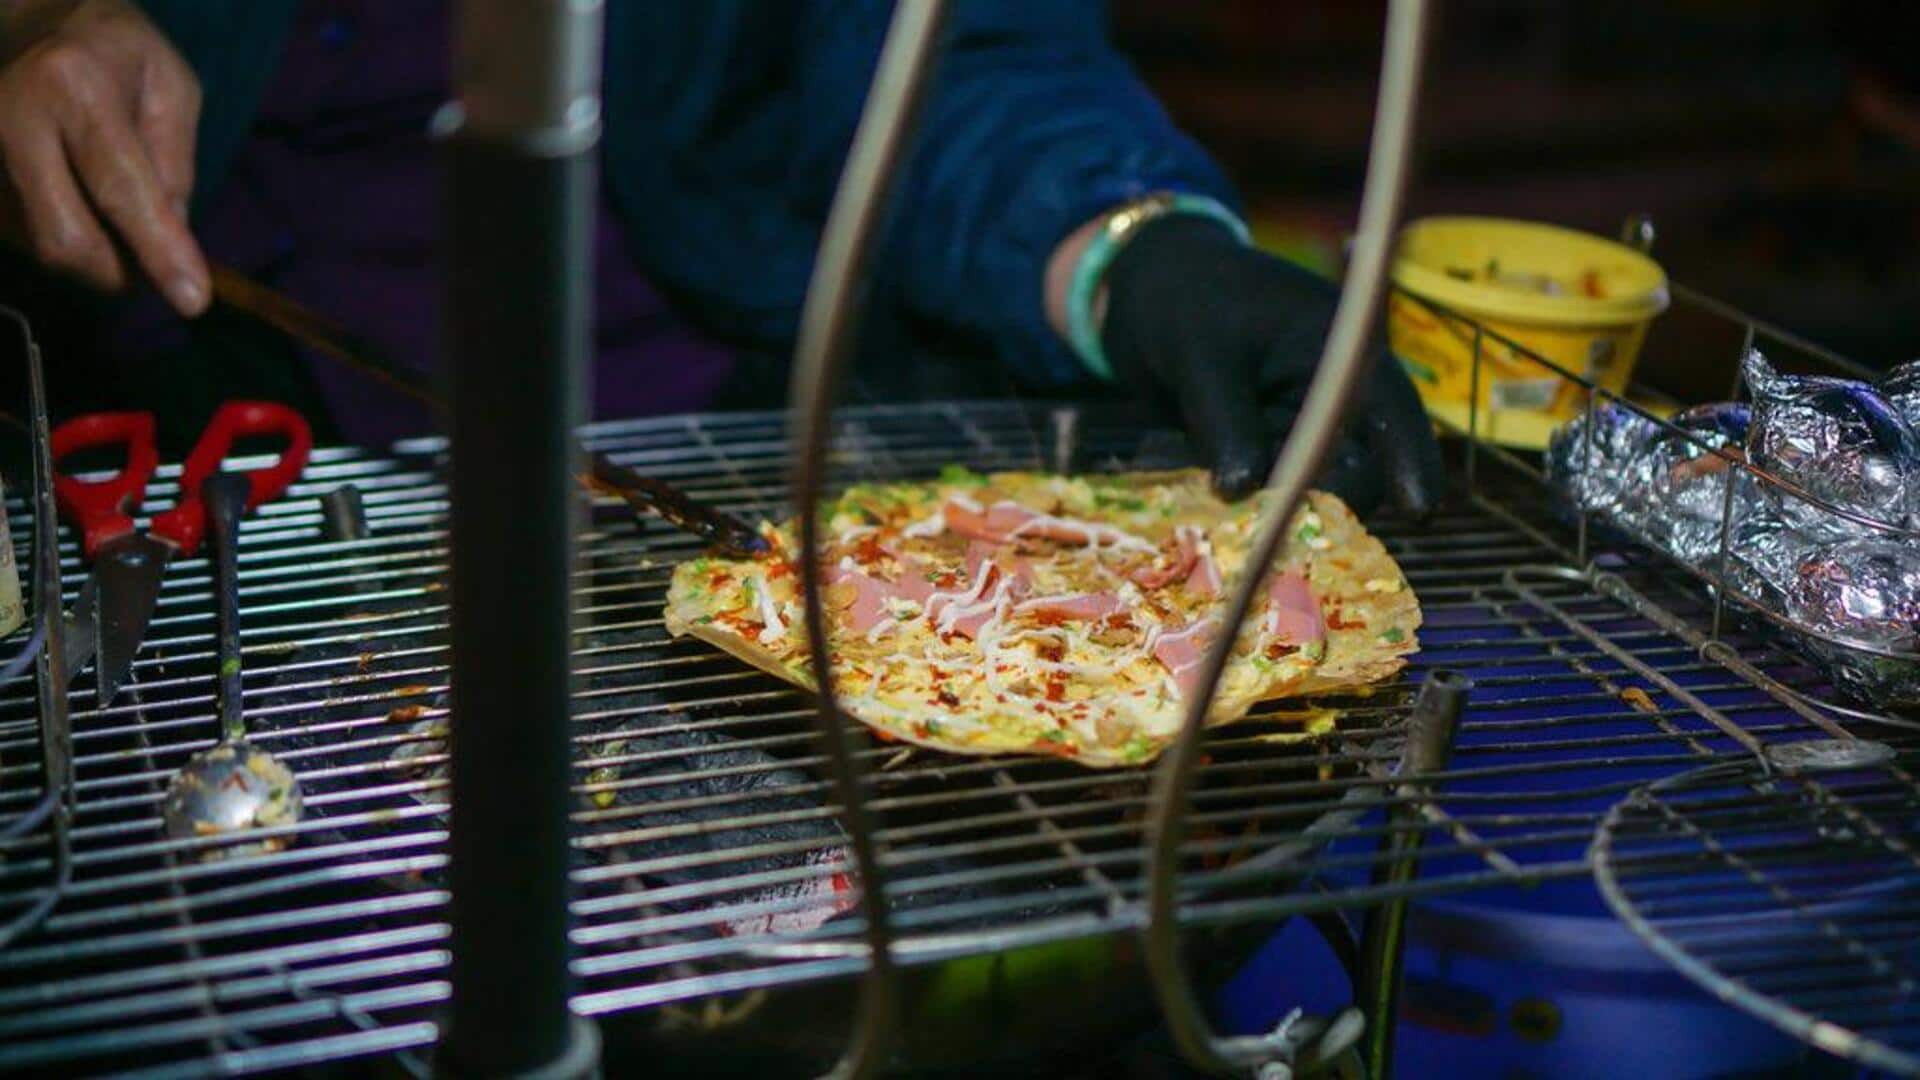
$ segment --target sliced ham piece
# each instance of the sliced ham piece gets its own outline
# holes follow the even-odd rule
[[[1016,594],[1024,596],[1032,591],[1033,583],[1031,567],[1026,559],[1012,552],[1004,550],[995,558],[994,565],[1013,582]]]
[[[999,545],[979,539],[969,539],[963,558],[969,580],[978,580],[989,567],[997,569],[1004,574],[1011,569],[1001,558],[1002,549]]]
[[[899,579],[892,585],[895,595],[924,606],[938,589],[928,578],[931,567],[910,556],[901,556],[899,560],[901,567]]]
[[[1202,598],[1211,598],[1221,591],[1222,583],[1217,564],[1213,558],[1210,545],[1204,545],[1198,553],[1193,565],[1185,580],[1186,587]]]
[[[934,623],[940,631],[954,633],[976,641],[980,631],[989,623],[1005,614],[1008,608],[1014,583],[1009,579],[1000,579],[990,595],[970,603],[962,604],[958,602],[944,608]]]
[[[990,562],[981,561],[971,565],[969,569],[970,587],[960,592],[935,591],[924,600],[924,614],[931,619],[939,620],[942,612],[951,606],[971,606],[982,599],[994,573],[994,568]]]
[[[902,598],[924,606],[936,591],[936,586],[927,579],[925,571],[908,566],[903,569],[901,577],[893,586],[896,595]]]
[[[1032,576],[1028,560],[1006,546],[981,539],[970,539],[963,557],[971,575],[977,574],[979,565],[984,562],[991,563],[1004,575],[1015,581],[1017,591],[1024,593],[1031,590]]]
[[[1174,550],[1164,556],[1164,562],[1158,565],[1152,564],[1133,570],[1129,575],[1130,579],[1142,588],[1157,589],[1188,578],[1193,570],[1200,553],[1198,531],[1188,526],[1179,526],[1173,536]]]
[[[1014,530],[1037,516],[1033,512],[1008,501],[998,502],[988,509],[973,501],[955,498],[948,501],[942,510],[948,529],[970,539],[1000,543],[1011,538]]]
[[[967,609],[966,613],[953,620],[949,627],[951,632],[971,640],[977,640],[980,632],[986,624],[1003,614],[997,605],[986,604]]]
[[[1274,576],[1268,589],[1270,603],[1266,625],[1268,632],[1286,644],[1303,645],[1325,640],[1325,626],[1318,601],[1313,595],[1307,579],[1297,570],[1288,570]]]
[[[932,568],[910,556],[899,556],[900,577],[892,583],[863,570],[849,558],[825,570],[825,581],[828,586],[851,585],[855,591],[852,602],[846,606],[848,625],[854,633],[869,634],[895,616],[889,602],[910,601],[943,632],[958,632],[970,638],[1006,605],[1025,596],[1031,586],[1024,561],[987,543],[970,545],[966,558],[968,587],[945,592],[927,578]],[[1012,570],[1002,569],[1002,562],[1013,564]]]
[[[1074,545],[1106,545],[1143,550],[1153,550],[1147,542],[1115,527],[1038,513],[1005,499],[986,507],[968,499],[953,497],[944,505],[943,514],[948,529],[970,539],[1001,543],[1022,538],[1043,538]]]
[[[1197,692],[1205,653],[1217,626],[1217,621],[1210,617],[1189,624],[1181,629],[1161,633],[1153,644],[1152,653],[1168,670],[1183,697],[1190,697]]]
[[[1040,597],[1025,601],[1015,607],[1018,612],[1078,621],[1095,621],[1126,611],[1126,605],[1116,594],[1097,592]]]
[[[856,633],[865,634],[890,617],[886,603],[888,596],[896,595],[887,583],[850,566],[838,565],[827,569],[826,580],[828,587],[850,584],[856,589],[854,600],[846,609],[850,628]]]

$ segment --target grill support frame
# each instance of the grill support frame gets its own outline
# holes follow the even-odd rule
[[[586,365],[591,329],[591,225],[599,119],[600,4],[559,1],[466,0],[457,12],[455,100],[436,118],[446,163],[446,372],[452,388],[450,490],[453,689],[462,737],[450,741],[449,918],[451,929],[450,999],[436,1066],[445,1074],[571,1077],[598,1073],[598,1031],[571,1012],[570,882],[572,569],[582,513],[574,488],[579,455],[574,432],[588,415]]]

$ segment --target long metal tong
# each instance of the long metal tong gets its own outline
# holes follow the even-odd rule
[[[214,297],[218,303],[301,344],[371,376],[443,413],[445,406],[424,375],[385,354],[377,345],[290,297],[229,268],[215,266],[212,275]],[[748,522],[699,501],[674,486],[614,462],[604,454],[593,453],[590,470],[578,479],[590,491],[619,497],[638,514],[651,514],[702,539],[724,554],[743,558],[765,553],[769,545]]]

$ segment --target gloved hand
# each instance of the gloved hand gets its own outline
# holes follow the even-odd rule
[[[1206,456],[1221,495],[1239,497],[1261,486],[1299,408],[1328,332],[1338,297],[1337,286],[1295,265],[1245,246],[1220,223],[1194,215],[1168,215],[1143,224],[1111,264],[1104,279],[1108,296],[1102,343],[1117,378],[1148,400],[1169,403]],[[1342,495],[1362,513],[1389,497],[1397,507],[1419,516],[1430,511],[1444,489],[1444,472],[1430,422],[1402,366],[1380,349],[1317,484]]]

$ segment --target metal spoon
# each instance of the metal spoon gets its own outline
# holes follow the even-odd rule
[[[303,798],[297,776],[271,754],[247,743],[242,704],[237,551],[238,522],[245,510],[251,484],[244,474],[216,473],[201,488],[214,552],[219,650],[217,697],[222,736],[216,745],[194,756],[173,778],[162,808],[167,836],[178,839],[294,824],[303,816]],[[203,857],[212,858],[267,853],[285,848],[291,838],[281,835],[246,844],[207,848]]]

